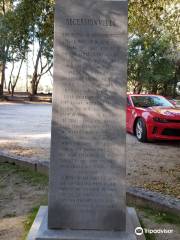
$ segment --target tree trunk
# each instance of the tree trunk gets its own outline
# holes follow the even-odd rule
[[[3,97],[4,84],[5,78],[5,73],[6,61],[4,60],[2,64],[1,76],[0,87],[0,97]],[[3,3],[2,8],[2,12],[4,16],[6,12],[5,5],[5,0],[3,0],[2,3]],[[2,50],[3,54],[4,54],[6,50],[5,51],[5,46],[3,46]]]
[[[21,70],[23,63],[24,59],[22,59],[20,65],[17,76],[16,75],[16,79],[14,83],[12,84],[11,85],[12,90],[11,95],[13,96],[14,95],[14,91],[18,81]]]
[[[166,82],[164,85],[163,91],[163,95],[166,96],[167,96],[167,92],[168,84]]]
[[[37,81],[35,85],[35,96],[37,94],[38,90],[38,86],[39,82]]]
[[[157,87],[157,84],[153,84],[152,89],[152,94],[157,94],[157,89],[158,91]]]
[[[3,95],[3,87],[0,83],[0,99]]]
[[[14,96],[15,86],[13,84],[11,87],[11,96]]]
[[[10,95],[12,88],[12,86],[11,79],[8,84],[8,92]]]
[[[2,65],[1,77],[0,88],[0,97],[4,96],[3,95],[4,86],[5,78],[5,74],[6,62],[4,61]]]
[[[36,87],[37,83],[36,85],[37,79],[37,72],[34,72],[33,77],[31,83],[31,95],[36,95],[37,93],[37,85]]]
[[[172,93],[173,97],[174,98],[175,98],[177,94],[176,93],[176,89],[178,81],[178,77],[180,76],[180,58],[176,63],[175,74],[173,80],[173,95]]]
[[[135,94],[140,94],[142,89],[142,84],[141,83],[137,83],[137,85],[135,85],[133,92]]]
[[[12,88],[12,77],[14,69],[14,65],[15,65],[13,60],[12,65],[13,65],[11,71],[8,85],[8,92],[10,95]]]
[[[7,89],[7,83],[5,78],[4,85],[4,89]]]
[[[133,89],[133,93],[136,94],[137,88],[138,85],[136,84]]]
[[[173,81],[173,95],[172,93],[174,99],[176,96],[176,88],[178,80],[177,79],[177,71],[175,71],[175,75]]]
[[[37,86],[38,74],[38,69],[39,63],[41,56],[42,46],[40,46],[37,56],[35,65],[34,70],[34,71],[31,83],[31,95],[36,95],[37,93],[37,88],[36,84]]]
[[[139,94],[140,94],[142,90],[142,85],[141,83],[138,87],[138,91],[137,89],[138,93]]]

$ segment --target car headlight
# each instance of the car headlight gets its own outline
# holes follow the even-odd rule
[[[168,122],[168,120],[163,118],[155,117],[153,119],[155,122],[166,123]]]

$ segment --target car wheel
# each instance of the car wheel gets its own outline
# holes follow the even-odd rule
[[[139,118],[136,123],[135,132],[136,138],[137,136],[138,141],[142,142],[146,142],[147,140],[147,132],[145,123],[143,119],[141,118]]]

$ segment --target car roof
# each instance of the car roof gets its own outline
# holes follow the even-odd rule
[[[126,94],[129,96],[157,96],[162,97],[164,96],[153,94]]]

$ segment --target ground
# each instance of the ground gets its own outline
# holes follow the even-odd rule
[[[31,161],[49,161],[50,141],[51,115],[51,104],[22,104],[8,103],[0,102],[0,153],[8,154],[15,157],[22,158]],[[180,198],[180,165],[179,161],[180,155],[180,142],[164,142],[142,143],[138,142],[134,136],[127,134],[127,175],[128,185],[142,187],[174,196]]]
[[[179,163],[180,155],[180,142],[164,142],[142,143],[138,142],[134,136],[127,134],[127,175],[128,185],[133,186],[137,186],[145,188],[151,190],[160,192],[180,198],[180,161]]]
[[[14,156],[21,157],[26,159],[32,161],[37,159],[43,161],[49,161],[50,138],[51,118],[51,104],[17,104],[5,102],[0,102],[0,152]]]
[[[37,174],[28,170],[25,170],[18,167],[7,164],[0,164],[0,193],[1,191],[0,200],[0,240],[18,240],[25,239],[25,228],[28,223],[28,217],[30,213],[33,209],[42,204],[47,204],[47,190],[48,178],[40,174]]]
[[[0,200],[0,240],[24,240],[29,230],[37,212],[40,205],[47,205],[47,194],[48,188],[47,186],[48,178],[45,176],[20,167],[9,164],[0,164],[0,193],[1,191]],[[150,209],[140,209],[135,206],[132,207],[136,207],[138,215],[143,226],[148,229],[173,229],[173,234],[159,234],[155,236],[151,235],[147,236],[147,240],[171,240],[180,239],[180,219],[176,216],[170,214],[157,212]]]

